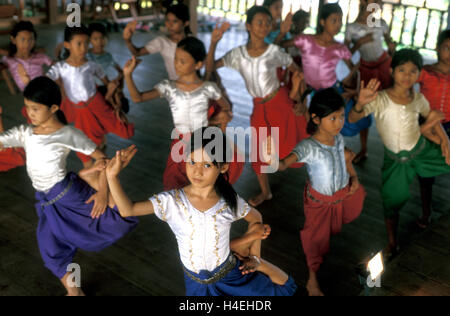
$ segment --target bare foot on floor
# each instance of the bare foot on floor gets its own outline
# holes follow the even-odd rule
[[[385,263],[389,262],[395,258],[399,253],[400,249],[398,245],[394,245],[388,244],[383,250],[382,252],[384,261]]]
[[[366,151],[362,151],[360,152],[354,157],[352,162],[355,164],[358,164],[362,162],[367,159],[368,156]]]
[[[261,204],[265,201],[267,200],[271,200],[273,196],[272,195],[271,193],[267,194],[265,193],[261,193],[257,196],[249,199],[249,204],[254,207],[256,207]]]
[[[65,295],[67,296],[86,296],[84,292],[83,292],[81,288],[74,288],[76,289],[70,289],[72,290]]]
[[[306,286],[307,291],[309,296],[324,296],[323,292],[322,292],[316,279],[310,278],[307,283]]]
[[[424,218],[423,216],[421,217],[416,220],[416,224],[419,228],[424,229],[428,228],[428,227],[430,224],[430,218]]]

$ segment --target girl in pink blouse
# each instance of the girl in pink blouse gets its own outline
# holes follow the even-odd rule
[[[352,54],[348,47],[341,43],[337,42],[334,38],[339,32],[342,26],[342,10],[337,3],[324,5],[320,13],[320,20],[317,29],[317,34],[313,35],[302,34],[295,38],[293,42],[300,52],[302,57],[302,65],[306,83],[311,88],[315,90],[321,90],[335,86],[341,94],[345,91],[344,86],[337,86],[336,67],[339,61],[342,60],[349,66],[352,75],[357,70],[350,60]],[[371,118],[369,117],[360,122],[360,131],[361,149],[352,162],[358,163],[364,160],[367,156],[367,148],[369,129],[371,122]],[[345,136],[354,136],[345,133],[346,129],[341,133]],[[347,110],[351,105],[351,99],[347,104]],[[346,124],[348,124],[348,113],[346,116]]]
[[[46,54],[35,52],[35,46],[37,34],[32,23],[28,21],[19,21],[14,27],[10,34],[10,42],[8,56],[3,56],[2,61],[8,68],[18,88],[22,92],[31,80],[44,74],[43,67],[45,65],[49,67],[54,62]],[[24,106],[21,113],[28,121],[28,117]]]
[[[337,80],[335,71],[338,61],[343,60],[351,66],[350,58],[353,56],[350,51],[345,45],[335,41],[334,36],[338,34],[342,26],[342,10],[338,4],[333,3],[324,5],[320,14],[320,22],[317,28],[317,34],[313,35],[302,34],[294,39],[294,44],[300,51],[302,58],[302,65],[305,78],[307,85],[315,90],[319,90],[331,87],[335,84]]]

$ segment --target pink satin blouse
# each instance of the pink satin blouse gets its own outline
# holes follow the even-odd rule
[[[337,80],[335,70],[338,62],[343,59],[348,60],[353,56],[345,44],[337,43],[327,47],[320,46],[315,40],[313,35],[302,34],[294,40],[295,45],[300,51],[302,58],[302,64],[306,82],[308,85],[317,90],[332,87]]]

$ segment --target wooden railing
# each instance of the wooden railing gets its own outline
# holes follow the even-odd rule
[[[402,46],[411,46],[423,50],[431,51],[435,49],[437,36],[439,32],[447,28],[449,5],[449,0],[383,0],[383,6],[382,17],[389,24],[391,37]],[[264,0],[200,0],[198,10],[199,14],[210,15],[216,17],[220,17],[239,22],[244,22],[246,17],[245,13],[247,9],[256,4],[261,4]],[[326,2],[328,1],[312,0],[284,0],[284,14],[290,11],[294,12],[301,9],[310,13],[310,19],[311,23],[310,28],[306,30],[306,33],[313,33],[316,26],[320,2]],[[343,40],[343,32],[345,32],[345,25],[352,22],[356,19],[359,9],[359,0],[330,0],[327,2],[338,2],[342,8],[344,13],[344,27],[339,37]]]

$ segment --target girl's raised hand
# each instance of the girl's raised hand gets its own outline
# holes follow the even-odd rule
[[[128,75],[132,74],[135,69],[137,66],[142,60],[138,59],[134,56],[129,60],[127,61],[123,68],[123,71],[124,75]]]
[[[132,21],[127,24],[123,32],[123,37],[125,41],[130,41],[133,35],[137,25],[137,21]]]
[[[229,22],[223,22],[219,28],[219,23],[217,23],[211,35],[211,43],[217,43],[222,39],[223,35],[230,27],[231,26]]]
[[[378,94],[377,92],[380,85],[380,81],[376,79],[371,79],[365,88],[364,83],[364,81],[361,81],[361,86],[358,99],[358,103],[362,105],[365,105],[375,100]]]
[[[132,158],[133,158],[137,151],[136,145],[132,145],[128,147],[128,148],[117,151],[115,157],[110,160],[106,168],[106,173],[108,177],[114,177],[118,175],[130,162]]]
[[[293,16],[292,12],[289,12],[285,18],[282,22],[280,26],[280,32],[284,34],[288,33],[291,29],[292,25],[293,21],[292,23]]]

